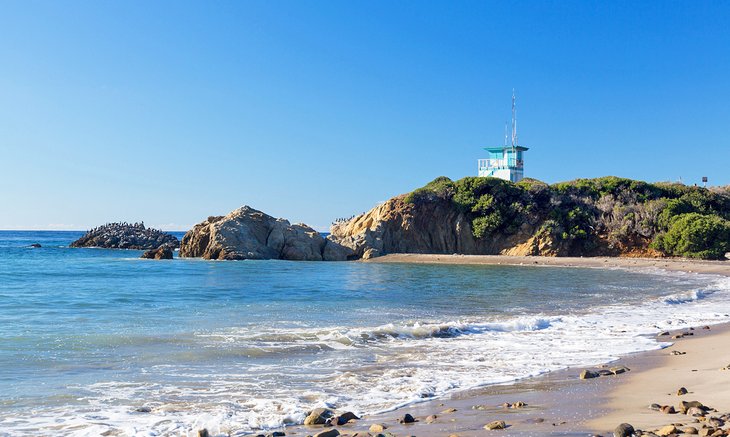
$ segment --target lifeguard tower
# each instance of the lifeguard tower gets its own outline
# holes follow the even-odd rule
[[[490,147],[484,148],[489,154],[488,159],[478,159],[478,177],[495,177],[514,182],[520,181],[524,176],[524,152],[529,149],[518,145],[516,114],[515,95],[513,89],[512,106],[511,141],[508,143],[507,127],[505,125],[505,142],[503,147]]]

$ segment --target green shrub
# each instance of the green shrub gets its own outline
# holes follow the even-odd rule
[[[678,215],[672,218],[667,232],[658,236],[651,245],[669,255],[706,259],[725,259],[725,253],[730,252],[730,222],[716,215],[705,215],[695,212]]]

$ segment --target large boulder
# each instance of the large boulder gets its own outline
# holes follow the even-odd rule
[[[118,223],[111,223],[89,230],[84,236],[70,244],[71,247],[93,247],[119,249],[125,249],[148,250],[163,247],[175,248],[179,246],[179,241],[175,236],[156,229],[145,227],[144,223],[129,223],[122,222]]]
[[[216,260],[277,259],[306,261],[339,260],[347,259],[347,249],[325,239],[319,232],[304,224],[292,224],[284,219],[278,219],[248,206],[243,206],[224,216],[213,216],[195,226],[183,236],[179,253],[180,257],[199,257]]]

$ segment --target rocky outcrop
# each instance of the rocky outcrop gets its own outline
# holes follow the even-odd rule
[[[173,252],[171,248],[167,246],[164,246],[159,248],[146,251],[142,254],[140,258],[144,259],[165,260],[173,260]]]
[[[118,249],[130,249],[143,250],[156,249],[162,247],[166,247],[175,248],[179,246],[179,241],[175,236],[153,228],[146,228],[143,223],[111,223],[89,230],[84,236],[70,244],[71,247],[92,247]]]
[[[213,216],[198,224],[185,234],[182,241],[179,254],[182,257],[199,257],[216,260],[276,259],[309,261],[334,260],[344,260],[353,255],[351,250],[321,236],[319,232],[304,224],[292,224],[284,219],[278,219],[244,205],[225,216]]]
[[[541,255],[546,256],[556,255],[560,245],[548,235],[535,234],[536,226],[529,223],[522,224],[516,233],[495,235],[488,238],[476,238],[473,233],[471,221],[466,214],[455,208],[448,200],[435,198],[428,202],[410,203],[406,201],[406,194],[391,199],[367,212],[348,221],[337,223],[332,226],[329,238],[340,245],[351,249],[355,258],[367,259],[390,253],[463,254]]]
[[[550,185],[533,179],[524,179],[516,184],[502,179],[468,177],[455,181],[443,176],[410,193],[393,198],[361,215],[332,224],[330,239],[353,251],[353,257],[365,259],[392,253],[543,256],[683,256],[709,259],[723,259],[730,248],[730,190],[726,188],[707,189],[672,183],[651,183],[609,176],[595,179],[583,179]]]

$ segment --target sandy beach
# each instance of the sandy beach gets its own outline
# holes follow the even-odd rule
[[[489,434],[524,436],[559,435],[612,435],[617,426],[623,423],[631,424],[639,435],[676,435],[681,434],[728,435],[724,414],[730,412],[730,370],[723,370],[730,362],[726,349],[730,341],[730,323],[659,333],[655,339],[668,347],[662,349],[630,355],[612,363],[599,363],[589,369],[568,369],[513,383],[457,393],[449,397],[404,407],[395,411],[361,419],[337,428],[339,433],[362,435],[370,430],[370,425],[383,425],[386,432],[396,435],[439,436],[473,436]],[[366,261],[380,263],[428,263],[496,265],[526,265],[614,268],[659,268],[669,270],[730,276],[730,262],[674,259],[620,258],[556,258],[488,256],[394,254]],[[301,427],[287,428],[287,435],[314,435],[333,428]],[[683,402],[698,401],[705,406],[691,411],[696,416],[681,413]],[[502,430],[484,430],[485,424],[503,421],[506,428]],[[605,373],[600,377],[583,379],[579,376],[583,370]],[[398,423],[407,412],[418,421],[410,424]]]

